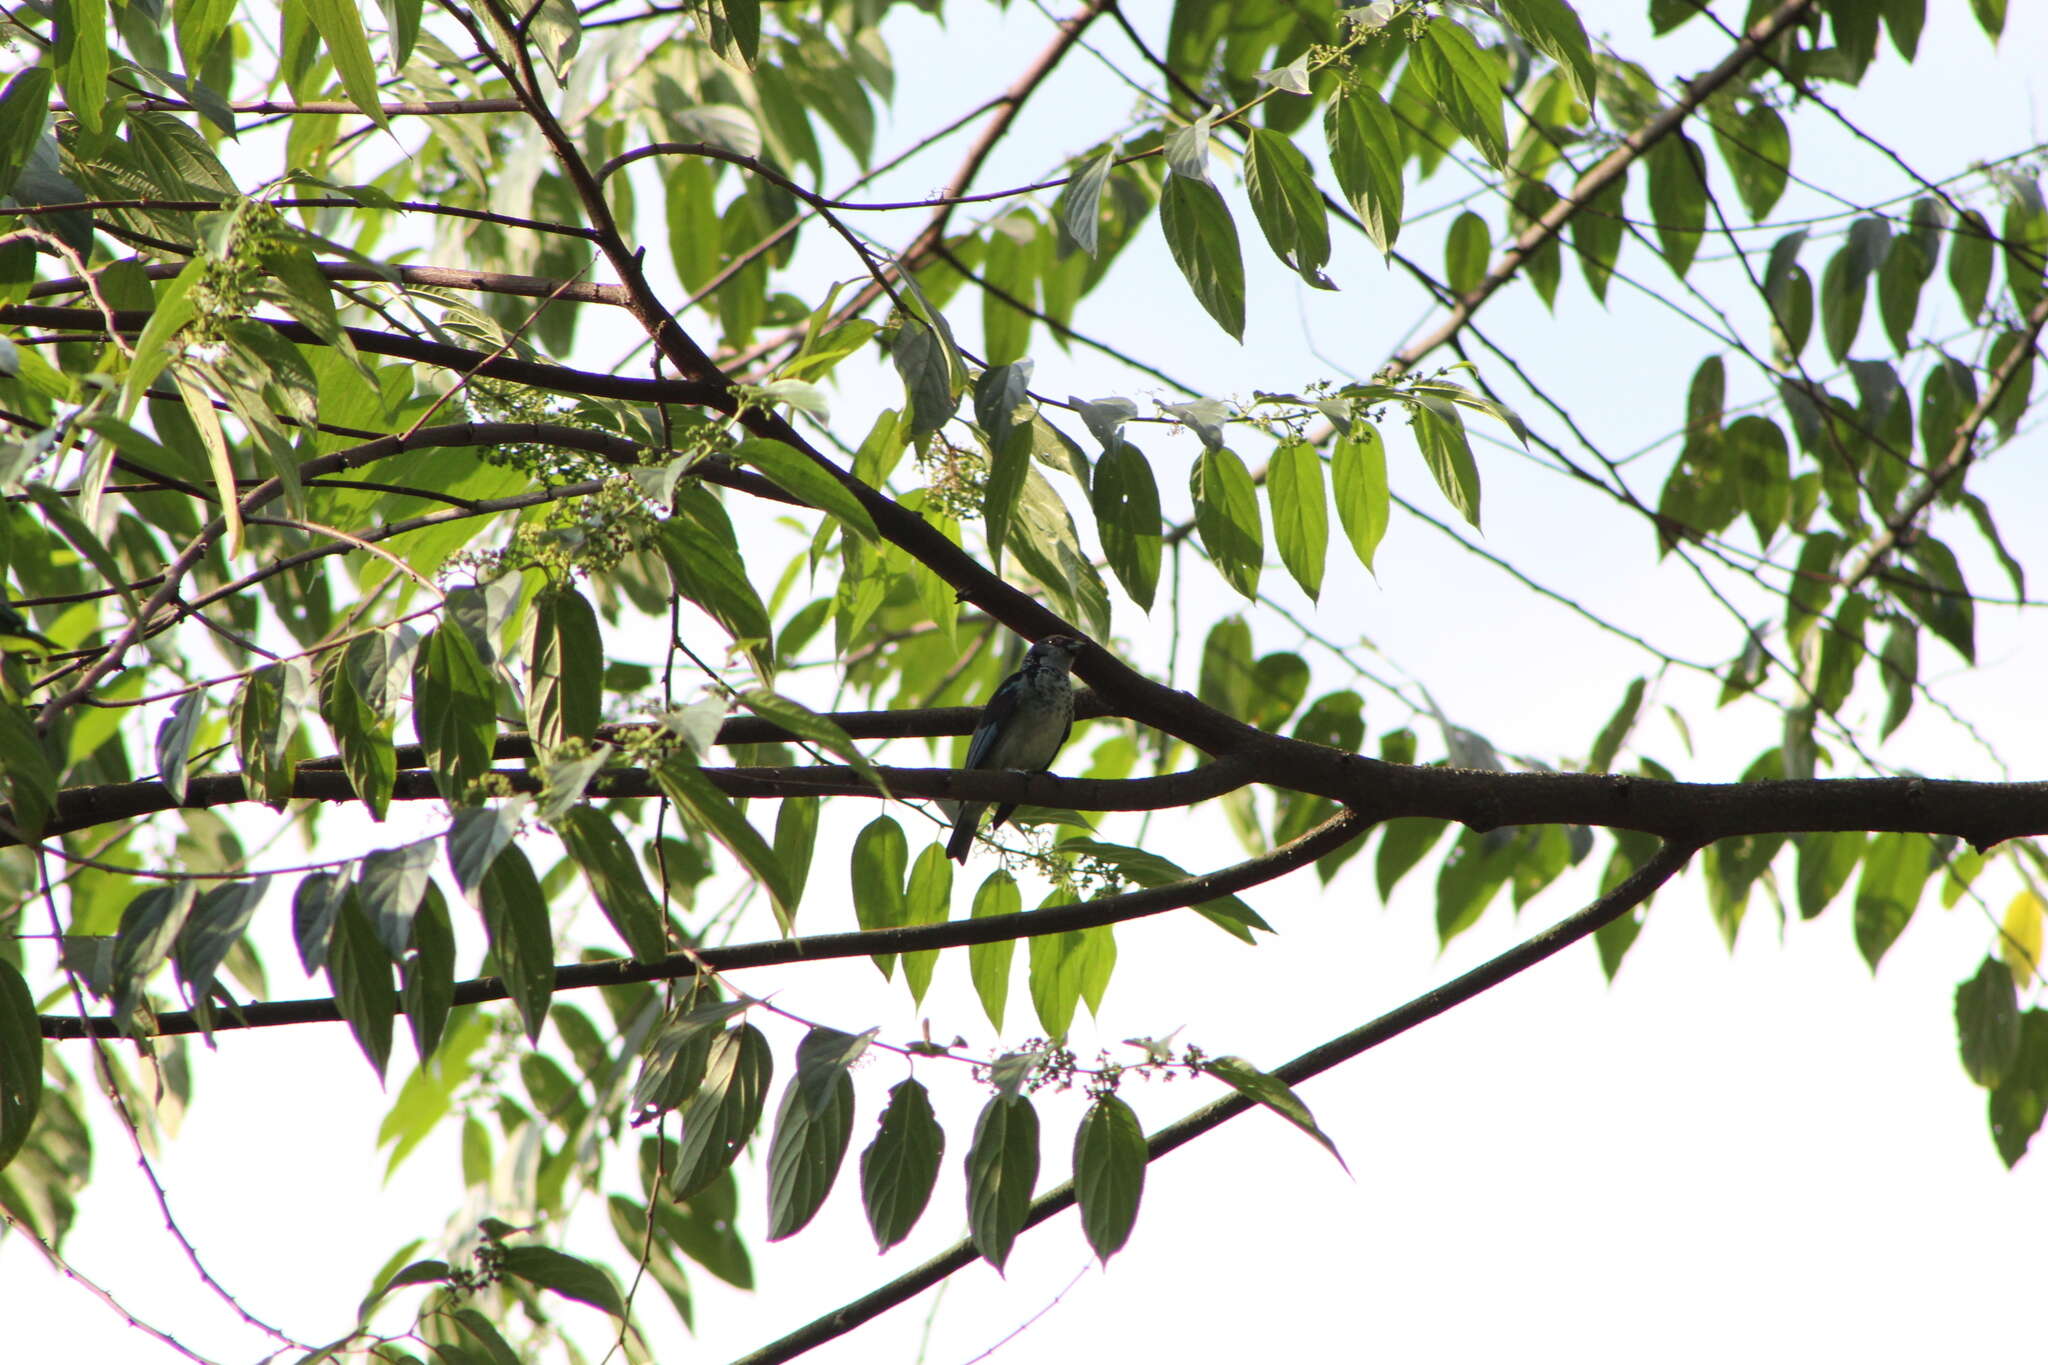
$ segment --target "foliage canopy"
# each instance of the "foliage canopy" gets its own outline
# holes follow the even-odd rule
[[[1149,1159],[1254,1106],[1337,1151],[1293,1087],[1587,936],[1619,971],[1659,885],[1691,865],[1728,940],[1754,908],[1811,920],[1842,898],[1873,969],[1924,902],[1984,901],[1986,958],[1955,996],[1961,1056],[2010,1165],[2048,1113],[2048,1011],[2038,1003],[2048,789],[1905,771],[1886,748],[1907,723],[1970,729],[1939,685],[2036,606],[1979,470],[2026,433],[2048,290],[2039,149],[1987,143],[1915,168],[1857,128],[1856,95],[1874,65],[1917,57],[1925,0],[1650,1],[1644,51],[1620,54],[1563,0],[1313,6],[1270,0],[1183,0],[1151,27],[1105,0],[1036,23],[1042,47],[907,132],[905,71],[959,58],[989,15],[881,0],[471,1],[48,0],[5,15],[17,67],[0,92],[0,645],[0,1202],[9,1226],[61,1248],[103,1130],[151,1149],[192,1088],[191,1039],[341,1019],[394,1094],[384,1133],[394,1166],[440,1129],[458,1130],[470,1218],[446,1244],[397,1250],[340,1342],[278,1341],[304,1359],[503,1360],[556,1339],[556,1299],[594,1306],[636,1360],[655,1285],[687,1324],[693,1274],[751,1286],[748,1240],[801,1235],[844,1175],[884,1251],[917,1227],[946,1161],[965,1169],[967,1240],[862,1306],[792,1332],[757,1358],[793,1356],[980,1256],[1000,1267],[1026,1229],[1070,1203],[1104,1262],[1134,1233]],[[1241,892],[1430,882],[1442,942],[1566,879],[1589,905],[1466,977],[1272,1070],[1168,1040],[1091,1063],[1068,1040],[1113,985],[1116,922],[1190,907],[1245,944],[1274,929]],[[1507,578],[1517,601],[1557,600],[1637,660],[1604,726],[1512,759],[1377,654],[1357,629],[1363,572],[1387,567],[1399,523],[1433,528]],[[1625,456],[1558,396],[1573,357],[1491,337],[1484,310],[1527,297],[1556,313],[1618,307],[1624,294],[1668,303],[1700,343],[1667,439]],[[1720,655],[1546,585],[1546,556],[1481,544],[1518,516],[1498,470],[1564,481],[1628,535],[1618,574],[1683,585],[1736,632]],[[1027,637],[1088,638],[1072,777],[956,771],[958,743]],[[812,961],[855,955],[923,1003],[937,972],[966,974],[1000,1045],[899,1041],[882,1019],[811,1021],[774,997]],[[1366,373],[1275,368],[1261,339],[1353,297],[1425,322]],[[1023,828],[956,889],[938,801],[1024,801]],[[1221,1099],[1149,1136],[1121,1088],[1162,1073],[1200,1075]],[[1147,313],[1193,327],[1229,384],[1183,383],[1159,366]],[[1194,809],[1243,844],[1244,862],[1189,866],[1157,813]],[[1718,706],[1768,718],[1761,752],[1689,751]],[[986,1094],[972,1127],[946,1127],[921,1076],[969,1069]],[[1888,189],[1795,157],[1795,139],[1858,138]],[[1047,1088],[1085,1095],[1072,1140],[1041,1125]],[[609,1211],[610,1246],[565,1237],[579,1200]],[[1043,374],[1146,395],[1061,398]],[[2004,0],[1973,0],[1969,21],[1998,38]],[[1644,734],[1669,723],[1698,783]],[[886,1049],[907,1074],[886,1085],[862,1064]]]

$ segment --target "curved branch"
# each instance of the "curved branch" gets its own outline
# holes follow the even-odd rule
[[[1274,851],[1220,871],[1137,892],[1010,914],[937,924],[838,933],[692,951],[649,962],[628,959],[556,966],[555,991],[690,977],[707,968],[720,972],[829,959],[941,949],[1085,930],[1194,906],[1268,882],[1312,863],[1366,833],[1370,824],[1348,810]],[[341,1020],[334,997],[301,1000],[257,1003],[230,1010],[216,1010],[208,1025],[213,1031]],[[124,1037],[115,1016],[41,1016],[43,1038]],[[487,977],[456,984],[452,1003],[462,1006],[507,998],[508,992],[499,977]],[[152,1037],[197,1032],[201,1026],[192,1011],[159,1014]],[[393,993],[393,1013],[403,1010],[397,994]]]
[[[1471,999],[1583,939],[1642,903],[1690,859],[1696,847],[1674,843],[1663,846],[1622,884],[1581,911],[1463,975],[1291,1060],[1270,1073],[1291,1087],[1363,1053]],[[774,1365],[794,1358],[857,1327],[971,1264],[979,1256],[970,1240],[964,1240],[928,1262],[735,1362],[739,1365]],[[1147,1141],[1149,1163],[1257,1106],[1234,1092],[1153,1133]],[[1076,1203],[1071,1180],[1034,1200],[1022,1226],[1028,1230]]]

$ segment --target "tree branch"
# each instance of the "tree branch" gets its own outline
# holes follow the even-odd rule
[[[1368,832],[1369,823],[1344,811],[1295,840],[1271,852],[1220,871],[1137,892],[1004,915],[938,924],[838,933],[698,950],[649,962],[630,959],[556,966],[555,991],[690,977],[705,969],[721,972],[839,958],[933,950],[1080,931],[1194,906],[1271,881],[1312,863]],[[213,1032],[338,1020],[342,1017],[333,996],[216,1009],[208,1025]],[[116,1016],[41,1016],[43,1038],[125,1037]],[[487,977],[456,984],[453,1005],[475,1004],[507,998],[507,989],[499,978]],[[192,1011],[159,1014],[152,1037],[200,1032],[200,1022]],[[402,1013],[401,996],[393,992],[393,1013]]]
[[[1292,1087],[1454,1008],[1585,938],[1645,901],[1692,857],[1695,846],[1667,843],[1619,886],[1578,913],[1463,975],[1291,1060],[1270,1073]],[[733,1365],[772,1365],[792,1359],[859,1326],[971,1264],[978,1255],[971,1240],[964,1239],[949,1250],[896,1279],[736,1361]],[[1155,1160],[1257,1106],[1255,1102],[1234,1092],[1157,1131],[1147,1139],[1148,1161]],[[1034,1200],[1022,1228],[1034,1227],[1075,1204],[1075,1191],[1071,1180]]]

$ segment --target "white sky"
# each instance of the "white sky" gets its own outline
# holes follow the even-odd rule
[[[1269,1114],[1237,1120],[1156,1166],[1132,1242],[1105,1272],[1091,1263],[1071,1213],[1020,1239],[1004,1280],[981,1264],[810,1359],[910,1360],[928,1327],[930,1361],[969,1361],[1079,1282],[997,1359],[1185,1358],[1696,1360],[1817,1356],[1891,1361],[2030,1348],[2040,1254],[2033,1228],[2048,1181],[2038,1157],[2005,1173],[1954,1050],[1951,999],[1992,938],[1982,910],[1926,903],[1873,980],[1853,948],[1848,902],[1782,932],[1760,895],[1732,955],[1721,948],[1694,877],[1666,890],[1612,989],[1587,944],[1302,1089],[1352,1173]],[[373,1135],[387,1103],[343,1028],[333,1026],[224,1036],[181,1136],[158,1166],[186,1234],[247,1307],[308,1341],[344,1331],[377,1263],[409,1237],[436,1239],[461,1182],[452,1143],[430,1142],[382,1189]],[[1380,907],[1369,883],[1370,848],[1327,893],[1300,876],[1248,896],[1281,934],[1248,950],[1188,914],[1128,925],[1104,1014],[1076,1049],[1165,1032],[1271,1066],[1454,975],[1583,904],[1587,879],[1560,885],[1513,921],[1505,904],[1439,955],[1426,872]],[[1333,553],[1318,626],[1340,639],[1366,634],[1458,719],[1516,754],[1581,755],[1644,660],[1538,603],[1398,513],[1372,582]],[[1087,326],[1220,396],[1296,387],[1331,370],[1303,348],[1304,306],[1319,350],[1366,374],[1398,344],[1416,306],[1363,242],[1340,235],[1333,270],[1345,293],[1301,301],[1241,211],[1252,296],[1246,346],[1229,343],[1188,298],[1151,227]],[[763,1245],[758,1150],[742,1169],[759,1292],[741,1296],[698,1274],[700,1335],[684,1338],[650,1285],[642,1307],[664,1360],[729,1359],[898,1274],[950,1244],[964,1226],[959,1163],[981,1095],[951,1068],[921,1065],[950,1136],[933,1210],[903,1248],[877,1258],[860,1214],[854,1163],[899,1060],[877,1055],[862,1068],[853,1152],[819,1220],[788,1244]],[[1482,448],[1487,548],[1689,656],[1731,657],[1740,634],[1671,568],[1650,568],[1648,531],[1499,448]],[[2034,143],[2048,18],[2017,4],[1995,53],[1955,5],[1934,16],[1910,74],[1886,48],[1846,111],[1931,176]],[[1554,320],[1521,288],[1487,306],[1480,324],[1567,394],[1574,418],[1614,454],[1668,434],[1705,341],[1617,286],[1602,312],[1569,266]],[[194,1282],[112,1127],[103,1125],[95,1176],[66,1255],[137,1313],[217,1359],[255,1359],[266,1347]],[[2048,644],[2038,623],[1982,610],[1977,671],[1925,642],[1922,669],[1975,720],[2017,777],[2044,770],[2037,692]],[[860,961],[739,980],[807,1018],[906,1040],[928,1016],[937,1035],[993,1043],[958,962],[947,960],[921,1012]],[[174,1360],[9,1239],[0,1243],[0,1301],[11,1351],[33,1361]],[[989,66],[917,59],[931,21],[896,20],[899,106],[885,150],[980,97],[1043,42],[1043,18],[1013,5]],[[1647,717],[1637,742],[1687,778],[1731,779],[1773,732],[1760,707],[1714,713],[1706,690],[1674,681],[1663,694],[1694,727],[1690,756],[1667,723]],[[1121,116],[1128,102],[1077,61],[1040,99],[1037,141],[1006,149],[983,183],[1029,177]],[[2048,504],[2035,435],[1973,476],[2023,559]],[[1794,168],[1865,202],[1897,191],[1848,148],[1798,121]],[[1884,757],[1939,775],[1996,776],[1981,754],[1919,715]],[[1085,351],[1067,357],[1036,339],[1042,393],[1153,395]],[[1195,868],[1239,857],[1219,819],[1155,821],[1153,846]],[[846,837],[873,812],[851,801],[834,846],[820,847],[802,928],[850,927],[834,896]],[[1207,620],[1237,607],[1207,569],[1190,565],[1185,679]],[[1212,1084],[1126,1086],[1149,1128],[1207,1101]],[[1065,1177],[1076,1101],[1047,1099],[1042,1188]],[[1191,438],[1144,434],[1170,508],[1180,504]],[[276,894],[263,911],[274,989],[302,995]],[[1117,629],[1142,664],[1164,662],[1164,612],[1147,624],[1121,603]],[[1633,55],[1639,4],[1585,7]],[[1396,486],[1433,511],[1443,504],[1399,441]],[[568,1245],[620,1263],[594,1203]],[[1703,41],[1656,55],[1659,75],[1701,69],[1720,49]],[[834,396],[839,427],[857,438],[873,405],[851,384]],[[1411,210],[1463,193],[1454,172],[1410,191]],[[1253,615],[1258,650],[1299,646],[1285,624]],[[1997,591],[1995,571],[1959,536],[1972,584]],[[1412,719],[1369,693],[1371,734]],[[1661,288],[1663,271],[1634,243],[1622,264]],[[938,183],[944,159],[905,170],[900,191]],[[1401,245],[1432,266],[1441,254],[1420,225]],[[1020,975],[1006,1042],[1031,1031]],[[963,294],[954,322],[971,344],[980,327]],[[1350,682],[1315,655],[1318,693]],[[955,43],[982,23],[961,10],[946,27]],[[795,1030],[766,1024],[785,1068]],[[817,252],[819,278],[844,277],[848,263]],[[1863,690],[1850,711],[1879,715],[1883,700]],[[1731,362],[1731,398],[1756,382]],[[1858,356],[1882,347],[1873,315]],[[1804,212],[1795,190],[1773,218]]]

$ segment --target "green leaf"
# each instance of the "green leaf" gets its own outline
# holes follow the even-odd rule
[[[1462,420],[1449,404],[1423,404],[1413,407],[1413,430],[1431,475],[1454,509],[1476,528],[1480,525],[1480,495],[1479,476]]]
[[[1100,208],[1103,191],[1116,160],[1116,149],[1112,144],[1076,170],[1062,188],[1055,207],[1056,216],[1072,241],[1091,257],[1097,255]]]
[[[1987,221],[1976,209],[1964,209],[1959,216],[1949,250],[1949,279],[1966,319],[1973,322],[1982,317],[1993,267],[1993,237]]]
[[[1791,144],[1785,122],[1775,109],[1758,101],[1740,113],[1725,105],[1713,106],[1710,118],[1718,149],[1734,180],[1737,192],[1754,223],[1766,218],[1781,196],[1788,181]]]
[[[1490,234],[1483,217],[1469,210],[1461,213],[1454,221],[1446,237],[1445,259],[1446,283],[1453,294],[1462,296],[1471,292],[1485,276],[1490,256]]]
[[[891,345],[891,359],[903,381],[911,435],[922,438],[942,428],[958,412],[958,394],[953,387],[954,364],[944,339],[936,329],[913,317],[905,317]]]
[[[1286,439],[1276,448],[1268,469],[1267,493],[1272,512],[1275,542],[1283,564],[1312,601],[1318,599],[1326,560],[1328,536],[1328,510],[1321,461],[1314,447],[1304,440]]]
[[[2021,1041],[2021,1017],[2011,971],[1995,957],[1986,957],[1975,976],[1958,987],[1955,998],[1955,1012],[1963,1067],[1974,1083],[1987,1088],[1997,1088],[2018,1059]]]
[[[1855,936],[1860,951],[1873,971],[1911,918],[1931,870],[1929,838],[1922,834],[1883,831],[1871,839],[1855,901]]]
[[[1077,1129],[1074,1152],[1074,1187],[1084,1233],[1091,1248],[1104,1263],[1126,1243],[1138,1212],[1149,1154],[1141,1123],[1129,1105],[1113,1094],[1102,1094],[1090,1106]]]
[[[634,1123],[644,1123],[690,1101],[704,1081],[712,1044],[725,1022],[747,1007],[743,1001],[717,1001],[668,1018],[642,1049],[640,1064],[629,1107]]]
[[[492,863],[481,884],[466,891],[470,903],[481,913],[499,977],[504,981],[530,1040],[536,1040],[546,1019],[554,985],[553,943],[546,897],[522,849],[515,843],[504,849]]]
[[[1226,582],[1247,599],[1255,599],[1264,557],[1264,540],[1254,482],[1242,460],[1226,447],[1203,450],[1191,471],[1191,491],[1198,535]]]
[[[820,807],[820,799],[813,797],[784,797],[779,804],[774,841],[775,854],[791,880],[793,893],[800,899],[806,884],[815,847]]]
[[[293,937],[303,967],[309,975],[324,966],[339,914],[354,895],[354,883],[342,872],[320,872],[304,878],[294,893],[293,914]]]
[[[1031,937],[1028,943],[1028,990],[1041,1028],[1048,1037],[1061,1038],[1067,1034],[1082,996],[1084,980],[1093,946],[1090,936],[1103,931],[1089,930]]]
[[[492,676],[467,634],[452,620],[445,621],[426,637],[418,653],[414,671],[414,727],[444,799],[454,806],[472,803],[472,787],[490,767],[496,731],[495,689]]]
[[[604,646],[596,615],[588,601],[573,589],[563,588],[541,594],[529,613],[524,643],[527,672],[527,726],[542,751],[551,750],[568,738],[591,739],[601,718]]]
[[[2007,11],[2007,0],[1971,0],[1971,7],[1981,27],[1988,36],[1995,41],[2002,35]]]
[[[17,71],[0,92],[0,196],[10,191],[40,141],[49,110],[54,71],[46,65],[27,65]]]
[[[1391,253],[1404,219],[1404,184],[1402,170],[1405,160],[1400,125],[1380,95],[1368,85],[1360,82],[1330,101],[1325,110],[1325,131],[1332,167],[1345,197],[1364,225],[1368,236],[1383,253]]]
[[[1331,246],[1325,206],[1306,157],[1285,134],[1269,128],[1253,126],[1248,136],[1245,163],[1246,188],[1257,220],[1274,254],[1296,271],[1314,288],[1332,288],[1322,272],[1330,257]]]
[[[1000,1271],[1028,1213],[1039,1164],[1039,1118],[1026,1097],[997,1094],[988,1101],[979,1116],[966,1161],[970,1234],[975,1248]]]
[[[2048,1112],[2048,1010],[2028,1009],[2021,1019],[2021,1037],[2018,1055],[1989,1100],[1989,1119],[1995,1146],[2008,1168],[2018,1163]]]
[[[107,85],[109,65],[107,0],[56,0],[55,39],[52,53],[57,79],[69,109],[88,132],[100,133],[108,112]]]
[[[1502,18],[1533,47],[1555,62],[1570,83],[1575,98],[1590,109],[1593,105],[1597,74],[1586,33],[1580,19],[1563,0],[1501,0],[1500,10]]]
[[[969,949],[970,976],[991,1026],[998,1030],[1002,1028],[1016,940],[1004,939],[994,942],[971,945]],[[970,915],[971,920],[1022,912],[1021,894],[1015,881],[1009,873],[999,869],[988,876],[976,891]]]
[[[603,913],[637,960],[654,962],[667,954],[667,944],[663,908],[650,892],[628,843],[612,820],[590,805],[580,804],[569,809],[555,826],[571,858],[583,869]]]
[[[1675,275],[1683,279],[1702,241],[1708,200],[1702,178],[1704,163],[1695,145],[1682,134],[1672,134],[1655,143],[1649,154],[1650,207],[1663,252]]]
[[[674,755],[655,766],[654,772],[658,785],[683,814],[728,849],[768,892],[779,926],[786,934],[792,924],[797,898],[795,884],[774,851],[727,796],[716,788],[702,772],[684,756]]]
[[[1913,704],[1915,686],[1918,680],[1918,630],[1910,620],[1901,617],[1893,620],[1879,656],[1880,674],[1887,697],[1887,706],[1880,734],[1880,738],[1888,738],[1906,718]]]
[[[1597,737],[1586,765],[1587,772],[1601,773],[1611,771],[1614,758],[1635,724],[1646,687],[1646,679],[1639,677],[1631,682],[1617,708]]]
[[[1603,301],[1619,255],[1626,228],[1624,203],[1627,179],[1625,169],[1616,179],[1588,202],[1570,219],[1569,228],[1584,278],[1595,298]]]
[[[369,920],[350,895],[336,906],[332,937],[327,944],[325,966],[337,1007],[380,1079],[384,1075],[390,1051],[393,1017],[397,1004],[391,959],[378,940]]]
[[[856,919],[863,931],[899,927],[906,922],[905,874],[908,863],[907,841],[899,824],[886,814],[870,822],[857,834],[851,854],[851,882]],[[894,954],[876,954],[873,959],[886,978],[893,973]]]
[[[359,8],[352,0],[305,0],[305,12],[319,32],[350,99],[362,113],[382,128],[388,129],[388,120],[382,110],[379,87]]]
[[[988,477],[983,490],[982,518],[991,567],[1000,570],[1002,551],[1031,467],[1036,409],[1028,394],[1032,363],[1025,361],[1011,365],[990,367],[976,380],[974,399],[976,419],[988,442],[990,461]]]
[[[1149,612],[1154,602],[1163,551],[1159,497],[1150,463],[1136,446],[1120,438],[1110,443],[1097,463],[1090,496],[1104,555],[1121,584],[1141,609]]]
[[[671,1197],[681,1202],[707,1187],[729,1168],[758,1126],[772,1074],[772,1056],[765,1037],[753,1025],[742,1023],[718,1035],[711,1044],[701,1087],[682,1112],[682,1139],[670,1191]]]
[[[413,921],[412,938],[416,950],[401,963],[401,1001],[422,1062],[434,1053],[440,1042],[453,1001],[456,948],[454,933],[446,903],[437,885],[429,883]]]
[[[0,958],[0,1171],[4,1169],[25,1143],[39,1112],[42,1093],[43,1052],[35,1001],[23,976],[13,964]]]
[[[1367,421],[1355,421],[1336,437],[1332,447],[1331,466],[1332,491],[1341,525],[1362,565],[1369,570],[1388,523],[1390,502],[1383,442],[1376,427]]]
[[[985,359],[991,366],[1012,363],[1027,355],[1033,317],[1022,309],[1037,307],[1040,251],[1037,221],[1029,213],[1017,212],[998,220],[989,230],[982,274],[985,287],[982,292]]]
[[[180,930],[175,947],[175,967],[202,1016],[209,1012],[208,1001],[218,968],[241,939],[270,882],[266,875],[218,884],[199,896]]]
[[[1311,674],[1308,663],[1297,653],[1282,651],[1261,656],[1253,665],[1247,722],[1261,729],[1277,732],[1293,714],[1305,695]]]
[[[1918,241],[1911,235],[1901,234],[1893,239],[1878,277],[1877,292],[1882,320],[1895,351],[1903,357],[1910,347],[1912,327],[1916,317],[1922,288],[1932,274],[1932,265]]]
[[[1111,633],[1108,591],[1082,548],[1074,522],[1063,501],[1036,468],[1027,468],[1013,528],[1012,547],[1018,563],[1045,589],[1056,612],[1078,622],[1092,635],[1100,639]]]
[[[1386,900],[1401,877],[1414,868],[1439,840],[1449,825],[1443,820],[1425,817],[1398,817],[1386,822],[1376,857],[1376,883],[1382,901]]]
[[[925,1086],[908,1078],[892,1088],[875,1137],[863,1153],[860,1162],[864,1208],[879,1249],[884,1252],[904,1239],[927,1206],[944,1152],[944,1134],[935,1117]]]
[[[382,821],[395,788],[397,764],[393,736],[395,720],[388,709],[380,713],[362,691],[358,683],[357,646],[367,646],[370,652],[381,651],[380,637],[364,637],[352,642],[349,649],[331,656],[318,681],[318,710],[335,738],[345,773],[374,820]],[[192,722],[197,721],[198,707],[193,707]]]
[[[781,1240],[800,1230],[814,1217],[833,1185],[850,1136],[854,1106],[854,1086],[844,1064],[828,1065],[821,1082],[807,1081],[800,1053],[798,1072],[785,1088],[769,1146],[769,1241]],[[817,1100],[810,1096],[814,1083],[824,1090],[825,1099]]]
[[[40,838],[57,803],[57,774],[34,724],[21,704],[9,698],[0,698],[0,770],[5,772],[10,803],[9,818],[29,839]]]
[[[1205,638],[1199,668],[1197,696],[1202,702],[1238,719],[1248,719],[1255,686],[1251,629],[1242,616],[1232,615],[1218,619]]]
[[[677,591],[708,613],[737,642],[748,643],[758,671],[765,676],[772,670],[773,657],[766,647],[775,635],[767,612],[747,576],[745,566],[732,540],[729,524],[714,528],[689,515],[676,515],[662,522],[655,542]],[[678,511],[683,513],[686,504],[679,500]]]
[[[1229,1085],[1240,1094],[1266,1107],[1292,1123],[1320,1143],[1348,1171],[1342,1157],[1331,1140],[1316,1124],[1310,1111],[1290,1087],[1278,1078],[1235,1056],[1223,1056],[1209,1059],[1203,1063],[1203,1069]]]
[[[831,472],[792,447],[780,442],[751,436],[737,444],[730,453],[734,460],[754,466],[781,488],[808,505],[829,514],[854,533],[873,543],[881,539],[870,514],[852,491]]]
[[[1794,836],[1797,852],[1797,892],[1799,913],[1804,920],[1818,917],[1845,887],[1865,852],[1867,839],[1861,831],[1811,833]]]
[[[1170,175],[1161,197],[1159,214],[1171,254],[1197,300],[1224,331],[1241,343],[1245,324],[1245,278],[1237,234],[1225,201],[1212,184],[1180,175]]]
[[[548,1247],[538,1246],[501,1247],[497,1263],[504,1273],[569,1299],[590,1305],[622,1321],[627,1318],[627,1307],[617,1286],[603,1267]]]
[[[420,840],[400,847],[375,851],[361,861],[357,875],[357,903],[367,916],[387,954],[395,961],[402,957],[410,944],[412,921],[431,874],[436,849],[434,840]],[[495,812],[468,812],[490,823]],[[451,831],[451,844],[457,836]]]
[[[909,926],[943,923],[949,918],[953,865],[941,843],[933,842],[921,851],[912,869],[905,898],[904,923]],[[938,959],[936,949],[907,953],[903,957],[905,980],[915,1003],[922,1001]]]
[[[1463,134],[1496,169],[1506,170],[1507,146],[1501,110],[1501,78],[1491,59],[1480,51],[1470,34],[1457,22],[1441,17],[1430,20],[1410,54],[1431,100],[1440,114]]]
[[[859,750],[854,741],[837,723],[797,702],[765,689],[756,688],[741,692],[734,698],[740,707],[786,730],[799,740],[815,744],[843,760],[861,776],[887,795],[887,786],[870,760]]]
[[[1863,266],[1861,254],[1852,244],[1838,250],[1825,268],[1820,282],[1819,303],[1823,334],[1830,354],[1838,363],[1844,359],[1860,328],[1867,289],[1868,276]]]

